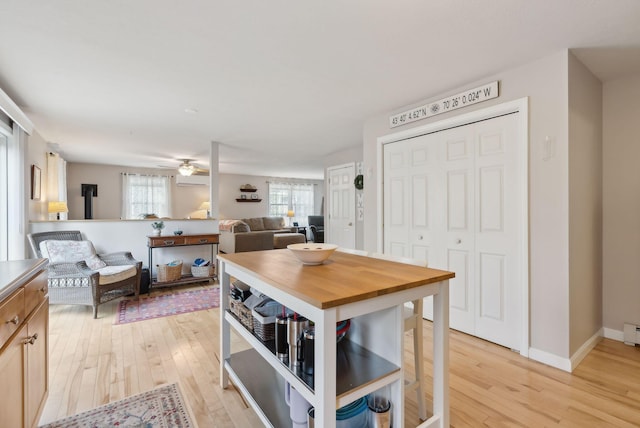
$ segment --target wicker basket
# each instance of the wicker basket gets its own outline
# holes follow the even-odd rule
[[[249,331],[253,331],[253,326],[254,322],[252,314],[251,309],[247,308],[242,301],[234,299],[231,295],[228,296],[229,302],[229,309]]]
[[[254,334],[262,341],[268,341],[275,338],[275,328],[276,316],[282,312],[282,305],[270,299],[262,303],[254,308],[252,311]]]
[[[215,271],[214,267],[213,265],[209,265],[207,266],[191,266],[191,272],[193,277],[210,277],[214,275]]]
[[[182,266],[183,264],[181,260],[176,266],[170,266],[165,264],[161,265],[157,265],[157,282],[166,282],[173,281],[177,280],[181,278]]]

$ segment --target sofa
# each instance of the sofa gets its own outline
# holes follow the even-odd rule
[[[219,222],[220,234],[219,251],[223,253],[232,253],[252,251],[269,250],[285,245],[285,243],[301,242],[305,242],[305,238],[303,234],[297,233],[297,227],[286,227],[284,217],[258,217],[232,220],[222,220]],[[275,235],[280,235],[276,239]]]

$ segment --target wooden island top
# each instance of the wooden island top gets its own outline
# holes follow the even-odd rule
[[[253,272],[260,279],[320,309],[326,309],[360,301],[420,286],[454,278],[455,274],[451,272],[350,254],[336,251],[321,265],[312,266],[304,265],[290,250],[282,249],[228,254],[219,254],[218,257],[240,269]]]

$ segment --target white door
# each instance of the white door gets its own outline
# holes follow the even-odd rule
[[[354,184],[355,174],[355,164],[350,164],[327,168],[329,201],[328,208],[329,215],[325,225],[325,242],[332,243],[345,248],[355,248],[355,188]]]
[[[520,307],[519,261],[517,228],[521,217],[518,210],[519,175],[516,170],[518,149],[516,114],[513,114],[384,145],[384,252],[388,253],[427,260],[430,267],[454,271],[457,275],[450,283],[450,317],[451,327],[515,349],[520,347]],[[432,318],[432,306],[429,298],[425,303],[425,317]]]

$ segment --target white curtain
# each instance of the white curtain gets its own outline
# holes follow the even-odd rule
[[[133,219],[142,218],[146,215],[153,214],[159,217],[166,217],[170,218],[172,216],[171,203],[171,176],[159,176],[132,174],[122,173],[122,219]]]
[[[63,202],[67,202],[67,185],[66,166],[67,162],[57,153],[50,152],[47,158],[47,201],[52,202],[58,201]],[[68,213],[65,212],[60,214],[60,220],[68,220]],[[50,214],[50,220],[52,215],[56,217],[56,214]]]
[[[302,226],[307,225],[307,219],[309,215],[314,215],[314,184],[304,183],[269,182],[269,216],[282,216],[286,217],[287,211],[293,210],[294,216],[290,221],[297,222]]]

